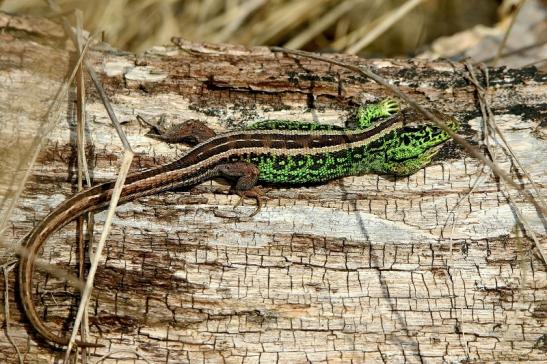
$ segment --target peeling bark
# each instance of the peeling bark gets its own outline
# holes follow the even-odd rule
[[[397,179],[374,175],[350,177],[317,186],[267,189],[264,209],[255,217],[238,222],[215,217],[215,209],[230,210],[238,198],[227,194],[228,186],[221,181],[208,182],[191,189],[145,198],[120,206],[98,270],[90,312],[92,339],[107,345],[92,354],[136,348],[152,362],[302,363],[307,362],[531,362],[544,360],[547,347],[545,329],[546,310],[545,266],[533,252],[532,242],[515,234],[516,215],[506,199],[509,193],[540,237],[545,238],[545,228],[533,207],[487,172],[482,174],[480,165],[449,142],[434,163],[411,177]],[[143,136],[148,130],[136,121],[136,114],[154,120],[164,115],[169,125],[192,118],[205,121],[217,131],[234,130],[257,120],[278,118],[342,124],[358,103],[389,97],[384,88],[351,72],[316,61],[271,53],[268,49],[183,43],[183,47],[158,47],[140,56],[101,47],[90,52],[87,58],[98,73],[136,153],[133,171],[171,161],[187,147],[167,145]],[[61,28],[43,19],[0,15],[0,83],[2,194],[9,195],[18,160],[32,147],[32,140],[55,93],[76,57],[62,36]],[[497,122],[527,170],[541,187],[546,184],[545,161],[545,76],[530,68],[517,70],[491,69],[489,94]],[[465,80],[463,65],[421,60],[368,60],[337,54],[342,61],[367,65],[423,104],[456,116],[465,125],[462,132],[469,141],[478,142],[482,133],[474,87]],[[47,138],[3,239],[12,246],[61,201],[74,192],[75,136],[73,98],[62,100],[60,120]],[[123,150],[93,87],[87,90],[87,154],[95,183],[115,178]],[[17,305],[14,272],[9,277],[11,334],[27,362],[49,362],[61,356],[33,335]],[[68,307],[76,303],[64,283],[38,273],[35,282],[44,316],[52,328],[66,330]],[[42,257],[54,263],[74,266],[77,255],[73,223],[48,240]],[[15,363],[14,349],[1,333],[0,360]],[[511,164],[500,150],[494,159],[509,172]],[[132,353],[114,354],[127,362],[140,360]],[[3,263],[12,257],[12,250],[0,246]],[[254,211],[254,206],[246,205],[236,210],[243,215]],[[106,214],[96,214],[96,235]]]

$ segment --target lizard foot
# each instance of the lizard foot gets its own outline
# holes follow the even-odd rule
[[[247,215],[239,214],[234,211],[230,212],[224,211],[217,209],[214,210],[214,215],[218,217],[226,218],[235,219],[239,220],[248,219],[259,213],[263,205],[262,202],[262,197],[263,193],[257,188],[255,187],[249,190],[239,191],[231,191],[240,197],[237,203],[233,206],[232,210],[234,210],[239,206],[243,205],[245,198],[253,198],[256,202],[256,208],[251,214]]]

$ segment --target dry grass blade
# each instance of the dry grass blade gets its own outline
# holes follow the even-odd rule
[[[76,133],[77,137],[77,183],[78,191],[83,191],[83,180],[85,175],[86,185],[91,187],[91,180],[89,174],[85,152],[85,121],[85,86],[84,69],[80,64],[76,78],[77,94],[76,106],[77,118],[77,129]],[[79,256],[78,263],[78,275],[82,280],[85,275],[85,242],[83,229],[84,223],[84,216],[80,216],[77,225],[78,247]],[[81,53],[83,46],[83,13],[79,10],[75,10],[76,26],[76,34],[78,42],[77,50]],[[85,310],[80,330],[83,341],[87,341],[87,337],[89,331],[88,314],[87,310]],[[93,231],[89,228],[93,226],[92,219],[93,213],[87,214],[89,235],[93,237]],[[81,353],[82,364],[87,363],[87,348],[83,347]]]
[[[541,47],[547,43],[547,38],[538,42],[509,51],[499,54],[498,60],[507,57],[523,53],[533,49]],[[489,63],[493,61],[496,56],[492,56],[494,57],[489,57],[484,59],[475,61],[474,64],[476,65],[482,63]],[[536,61],[530,64],[531,65],[526,65],[522,66],[523,69],[530,66],[537,62],[542,62],[541,61]]]
[[[344,50],[364,37],[373,29],[376,27],[380,17],[380,10],[382,7],[382,1],[375,1],[373,4],[367,3],[368,7],[368,11],[364,15],[360,25],[357,28],[350,32],[344,31],[339,31],[340,35],[335,38],[331,45],[332,48],[340,52]]]
[[[17,354],[18,360],[20,364],[24,364],[23,358],[19,349],[13,340],[11,336],[10,329],[10,322],[11,322],[9,306],[9,273],[16,265],[17,261],[14,261],[5,263],[1,266],[4,278],[4,285],[5,283],[4,292],[4,315],[5,325],[4,329],[6,337],[15,350]]]
[[[523,66],[523,68],[525,68],[535,66],[540,64],[545,63],[547,62],[547,58],[543,58],[545,59],[541,59],[530,63]]]
[[[78,68],[82,63],[92,39],[91,36],[87,41],[75,65],[71,74],[63,85],[58,91],[50,105],[44,117],[45,122],[41,124],[32,143],[33,148],[27,155],[28,157],[22,159],[17,170],[25,170],[23,177],[18,180],[18,187],[8,206],[0,223],[0,233],[3,232],[9,220],[13,209],[17,203],[36,160],[46,137],[61,118],[61,100],[65,98],[68,92],[69,86],[75,78]],[[3,206],[9,196],[5,196],[2,203]],[[0,244],[6,245],[2,240]],[[19,252],[24,254],[24,249]],[[51,117],[52,113],[55,116]],[[14,175],[14,178],[18,176]]]
[[[30,175],[33,166],[37,158],[46,137],[57,124],[60,119],[62,114],[61,110],[62,100],[66,97],[70,86],[76,77],[78,70],[84,61],[88,49],[93,39],[92,35],[87,40],[82,48],[78,59],[69,77],[59,89],[49,107],[44,117],[45,122],[40,125],[32,144],[33,149],[27,154],[28,157],[21,160],[19,170],[23,170],[23,166],[26,167],[23,178],[19,181],[19,187],[12,198],[8,207],[4,212],[4,217],[0,226],[0,231],[3,231],[16,204],[23,190],[26,181]],[[50,273],[57,277],[61,277],[67,280],[73,286],[82,286],[76,278],[64,271],[48,264],[36,261],[36,269]],[[24,247],[17,245],[16,251],[18,255],[24,256],[29,253]],[[6,245],[2,240],[1,245]]]
[[[69,344],[66,350],[64,362],[68,363],[70,359],[70,353],[75,340],[78,329],[81,323],[84,311],[89,301],[93,285],[94,279],[102,252],[109,234],[115,210],[117,206],[134,154],[131,150],[125,150],[119,174],[114,187],[111,200],[108,207],[107,214],[101,235],[95,251],[95,255],[90,268],[82,295],[81,301],[77,312]]]
[[[121,124],[118,120],[115,114],[111,104],[102,86],[96,73],[84,58],[83,63],[98,92],[102,102],[123,145],[124,149],[131,150],[131,148],[126,136],[122,129]],[[73,31],[67,19],[63,17],[62,21],[65,32],[72,41],[75,47],[78,48],[78,40],[76,35]],[[53,10],[60,11],[60,8],[54,0],[50,0],[49,3]]]
[[[311,19],[315,19],[323,12],[325,7],[329,6],[334,2],[331,0],[317,0],[315,1],[301,0],[299,1],[287,2],[268,13],[266,18],[260,22],[254,25],[252,30],[255,35],[249,44],[258,45],[272,43],[279,39],[284,35],[288,33],[299,25]]]
[[[474,84],[478,91],[479,101],[483,115],[483,118],[486,122],[487,137],[492,134],[493,137],[499,137],[505,149],[513,162],[517,165],[521,172],[527,179],[535,193],[539,204],[545,207],[545,202],[542,195],[533,179],[521,163],[504,136],[502,132],[496,124],[493,113],[486,98],[489,91],[481,86],[476,78],[473,66],[468,62],[465,63],[469,71],[469,81]],[[534,242],[536,247],[542,258],[545,264],[547,261],[547,256],[540,242],[528,221],[523,215],[520,208],[507,190],[505,195],[515,214],[518,220],[524,227]],[[495,158],[495,153],[488,139],[485,144],[489,154]],[[486,74],[487,86],[488,88],[488,74]],[[502,179],[502,183],[507,182]]]
[[[351,70],[369,78],[384,86],[430,120],[449,135],[472,156],[490,168],[495,175],[503,180],[509,185],[517,190],[524,195],[526,199],[534,205],[543,215],[547,215],[547,208],[539,201],[523,186],[517,183],[494,163],[484,156],[481,152],[462,137],[457,134],[426,109],[420,105],[410,97],[402,92],[396,87],[388,83],[387,81],[364,66],[356,66],[312,53],[298,50],[291,50],[279,47],[269,47],[273,52],[282,52],[323,61],[332,64]]]
[[[302,48],[307,43],[337,21],[344,15],[351,10],[357,5],[364,2],[363,0],[346,0],[338,5],[333,9],[329,11],[303,31],[284,44],[284,47],[289,48]]]
[[[139,351],[135,350],[116,350],[108,353],[100,357],[94,364],[96,364],[100,363],[109,358],[113,355],[121,353],[127,353],[136,355],[139,358],[143,360],[147,363],[150,364],[152,363],[144,354]],[[127,358],[111,358],[114,360],[124,360]]]
[[[509,25],[499,46],[495,57],[493,62],[493,66],[497,65],[502,53],[505,48],[509,35],[522,8],[526,1],[527,0],[521,0],[519,4],[517,6],[511,19],[510,25]]]
[[[204,26],[212,31],[210,36],[212,41],[217,42],[227,42],[237,30],[240,29],[243,23],[250,15],[261,7],[266,4],[266,0],[254,0],[252,1],[245,2],[238,6],[232,7],[229,10],[205,25]]]
[[[506,139],[503,133],[496,124],[493,119],[493,113],[488,103],[486,103],[486,108],[488,112],[492,117],[490,125],[493,129],[497,137],[499,137],[508,152],[517,166],[524,175],[530,184],[532,188],[536,194],[536,197],[544,208],[547,204],[540,190],[538,185],[531,176],[527,170],[522,164],[519,159],[515,154],[511,146]],[[487,94],[486,90],[483,90],[485,96]]]
[[[356,54],[369,45],[381,35],[384,33],[423,1],[424,0],[410,0],[399,7],[387,13],[373,23],[377,25],[369,31],[366,35],[348,48],[344,53],[352,54]]]

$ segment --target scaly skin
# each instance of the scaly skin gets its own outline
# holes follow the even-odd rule
[[[398,176],[404,176],[412,174],[429,164],[438,150],[437,146],[451,138],[440,129],[431,125],[421,125],[392,131],[388,134],[370,144],[333,153],[323,153],[316,155],[276,156],[265,154],[249,157],[243,160],[258,166],[260,172],[259,181],[274,184],[294,184],[317,183],[340,177],[368,173],[388,174]],[[398,105],[394,100],[386,99],[380,103],[359,108],[358,112],[357,129],[364,129],[371,126],[373,122],[385,117],[389,116],[398,111]],[[305,123],[294,121],[270,120],[252,124],[248,129],[289,130],[354,130],[326,124],[310,123]],[[457,121],[447,116],[437,113],[439,117],[455,131],[460,127]]]
[[[338,177],[372,172],[400,176],[412,174],[429,163],[443,142],[449,139],[448,135],[438,128],[428,124],[421,115],[407,109],[391,116],[398,108],[394,101],[387,100],[379,104],[359,109],[357,127],[353,129],[310,123],[299,123],[292,121],[267,121],[256,123],[246,130],[218,135],[199,122],[190,120],[185,123],[186,129],[179,127],[161,135],[149,135],[167,141],[193,141],[199,143],[174,162],[128,176],[122,189],[119,204],[145,196],[191,186],[212,178],[221,177],[235,179],[234,190],[238,195],[258,198],[257,192],[252,190],[257,181],[279,184],[302,184],[323,182]],[[48,237],[70,222],[87,212],[104,210],[108,205],[113,192],[114,182],[106,182],[77,193],[63,202],[35,227],[26,240],[19,267],[19,289],[21,302],[30,323],[39,334],[49,342],[64,346],[68,344],[68,338],[51,331],[36,310],[32,285],[35,260]],[[457,121],[450,117],[431,110],[454,130],[459,128]],[[77,341],[78,346],[98,346],[95,344]]]

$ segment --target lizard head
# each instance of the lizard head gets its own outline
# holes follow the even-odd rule
[[[375,154],[379,155],[375,162],[371,165],[374,172],[385,173],[398,176],[403,176],[413,174],[430,163],[432,158],[440,149],[443,143],[450,139],[448,133],[436,126],[428,119],[420,113],[414,110],[409,109],[405,109],[397,115],[402,118],[403,126],[394,130],[374,143]],[[460,128],[459,122],[454,118],[435,110],[428,110],[455,132]]]

